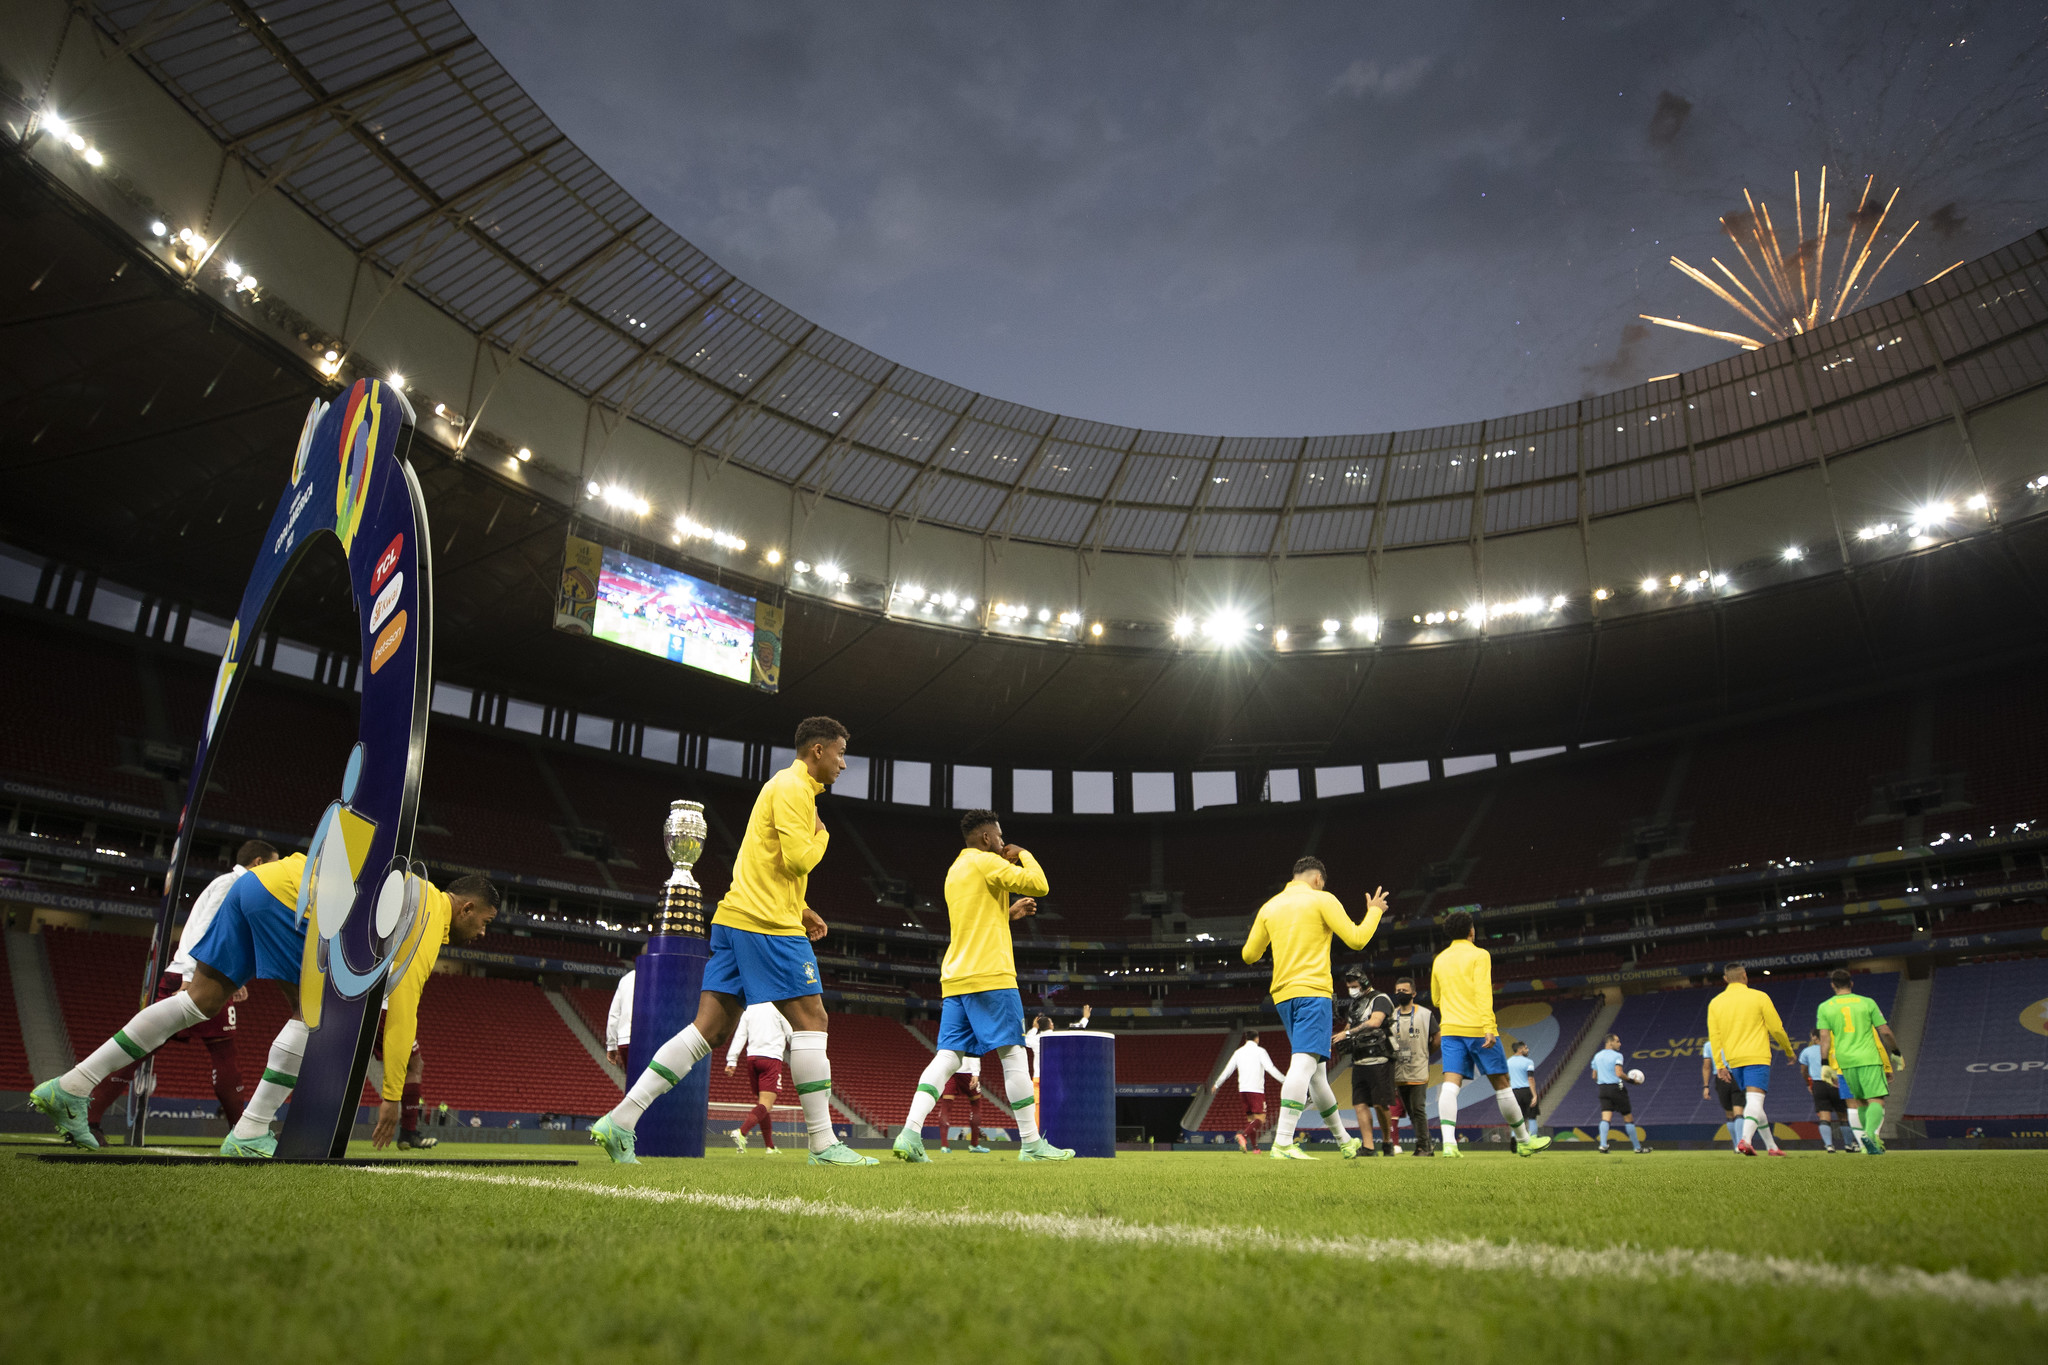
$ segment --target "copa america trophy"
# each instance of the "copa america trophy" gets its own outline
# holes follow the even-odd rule
[[[709,952],[709,930],[701,889],[690,871],[701,855],[708,830],[702,802],[675,799],[663,824],[663,846],[673,868],[661,891],[645,949],[636,960],[627,1072],[629,1086],[646,1068],[658,1048],[695,1019]],[[710,1081],[709,1059],[699,1062],[682,1081],[650,1106],[638,1124],[636,1150],[640,1155],[701,1157],[704,1153]]]
[[[673,869],[662,890],[660,905],[650,932],[655,935],[681,934],[708,939],[708,927],[703,910],[701,890],[690,870],[701,856],[708,829],[701,801],[674,800],[663,826],[664,847]]]

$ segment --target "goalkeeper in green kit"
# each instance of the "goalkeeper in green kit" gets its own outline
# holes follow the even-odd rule
[[[1816,1024],[1823,1053],[1843,1076],[1852,1109],[1860,1109],[1860,1126],[1867,1154],[1884,1154],[1881,1134],[1890,1073],[1904,1065],[1897,1042],[1876,1002],[1853,992],[1851,973],[1839,967],[1829,975],[1834,995],[1819,1007]]]

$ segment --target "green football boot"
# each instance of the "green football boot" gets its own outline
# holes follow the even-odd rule
[[[1527,1141],[1517,1142],[1515,1151],[1518,1157],[1527,1157],[1547,1149],[1553,1141],[1550,1137],[1540,1135]]]
[[[255,1138],[239,1138],[231,1133],[223,1140],[218,1154],[223,1157],[236,1158],[271,1159],[275,1156],[277,1140],[274,1135],[267,1133]]]
[[[1356,1136],[1340,1144],[1340,1152],[1342,1159],[1348,1160],[1358,1159],[1363,1149],[1363,1141]]]
[[[811,1152],[807,1164],[816,1165],[855,1166],[874,1166],[879,1164],[877,1159],[861,1155],[840,1141],[820,1151]]]
[[[67,1141],[86,1150],[98,1149],[101,1145],[91,1131],[88,1117],[89,1097],[76,1096],[65,1090],[56,1078],[35,1087],[31,1094],[31,1105],[52,1120],[59,1134]]]
[[[1866,1131],[1864,1135],[1865,1155],[1882,1155],[1886,1153],[1886,1149],[1882,1141],[1874,1135]]]
[[[1445,1143],[1438,1148],[1438,1154],[1445,1157],[1456,1158],[1462,1158],[1461,1145],[1454,1143]]]
[[[899,1160],[911,1164],[930,1164],[930,1158],[925,1150],[921,1134],[913,1129],[906,1127],[895,1140],[892,1146],[893,1155]]]
[[[1039,1161],[1062,1161],[1074,1159],[1075,1154],[1074,1150],[1055,1146],[1042,1136],[1020,1146],[1018,1160],[1022,1162]]]
[[[1272,1159],[1299,1160],[1310,1161],[1319,1159],[1302,1150],[1298,1142],[1283,1144],[1276,1142],[1269,1149],[1268,1156]]]
[[[635,1153],[636,1136],[633,1131],[616,1125],[611,1116],[607,1115],[598,1120],[590,1130],[590,1140],[601,1147],[614,1164],[640,1164]]]

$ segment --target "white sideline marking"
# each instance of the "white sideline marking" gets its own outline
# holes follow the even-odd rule
[[[646,1202],[825,1219],[858,1225],[1003,1231],[1068,1241],[1213,1251],[1257,1251],[1412,1264],[1465,1272],[1523,1272],[1552,1278],[1650,1281],[1691,1279],[1738,1287],[1761,1286],[1859,1292],[1878,1299],[1913,1294],[1978,1308],[2032,1307],[2048,1311],[2048,1278],[1981,1279],[1960,1270],[1929,1272],[1904,1266],[1854,1266],[1714,1251],[1642,1248],[1624,1244],[1593,1250],[1548,1245],[1457,1239],[1390,1239],[1287,1236],[1257,1228],[1141,1224],[1110,1218],[1061,1214],[873,1209],[793,1197],[769,1198],[469,1172],[359,1167],[365,1173],[478,1183]]]

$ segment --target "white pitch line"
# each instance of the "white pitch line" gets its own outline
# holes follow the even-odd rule
[[[652,1203],[822,1219],[862,1226],[906,1226],[921,1230],[960,1229],[1006,1232],[1066,1241],[1217,1252],[1252,1251],[1424,1265],[1436,1269],[1483,1273],[1518,1272],[1565,1280],[1696,1280],[1734,1287],[1800,1288],[1832,1292],[1854,1291],[1879,1299],[1911,1294],[1978,1308],[2048,1307],[2048,1278],[1981,1279],[1961,1270],[1930,1272],[1903,1266],[1858,1266],[1712,1251],[1643,1248],[1625,1244],[1590,1250],[1553,1245],[1457,1239],[1391,1239],[1288,1236],[1253,1227],[1141,1224],[1110,1218],[1077,1215],[866,1208],[794,1197],[770,1198],[470,1172],[362,1167],[365,1173],[457,1181]]]

